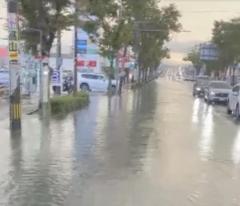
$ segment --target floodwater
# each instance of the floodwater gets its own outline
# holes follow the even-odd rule
[[[91,97],[91,104],[86,108],[80,111],[69,115],[63,119],[46,119],[41,121],[37,115],[29,116],[24,116],[22,136],[17,135],[10,137],[8,129],[8,121],[0,117],[0,205],[7,206],[98,206],[157,206],[161,205],[172,206],[186,206],[190,205],[205,206],[235,206],[240,205],[240,125],[226,115],[225,108],[221,106],[207,106],[201,99],[194,99],[191,95],[191,84],[160,79],[139,90],[126,92],[120,97],[109,98],[102,95],[95,95]]]

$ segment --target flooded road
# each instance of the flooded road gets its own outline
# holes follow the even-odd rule
[[[8,121],[0,118],[0,205],[7,206],[80,206],[156,206],[161,205],[172,206],[187,205],[208,206],[235,206],[240,205],[240,125],[226,115],[225,107],[219,106],[207,106],[201,99],[194,99],[191,95],[191,84],[160,79],[139,90],[127,92],[121,97],[92,96],[89,107],[81,111],[69,115],[64,119],[55,119],[40,121],[38,116],[26,116],[23,125],[23,132],[21,137],[17,136],[10,138],[8,130]]]

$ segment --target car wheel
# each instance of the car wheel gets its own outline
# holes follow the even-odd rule
[[[85,92],[89,92],[90,90],[88,84],[81,84],[80,89]]]
[[[236,120],[239,120],[240,116],[239,105],[237,105],[235,111],[235,116]]]

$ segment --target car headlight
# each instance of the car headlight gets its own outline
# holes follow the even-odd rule
[[[211,91],[210,94],[211,96],[215,96],[215,92]]]

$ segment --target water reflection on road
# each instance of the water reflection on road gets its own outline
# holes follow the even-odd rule
[[[177,205],[223,205],[239,205],[240,197],[240,154],[239,125],[226,116],[224,107],[218,106],[209,106],[199,99],[194,99],[191,95],[191,88],[188,84],[160,79],[139,90],[126,92],[120,97],[110,97],[99,95],[91,96],[91,104],[85,109],[69,115],[63,119],[46,119],[41,122],[37,116],[25,117],[22,136],[10,137],[5,127],[0,126],[2,133],[0,141],[0,205],[24,206],[29,205],[39,206],[68,205],[100,206],[105,205],[118,206]]]
[[[201,138],[200,143],[200,153],[202,158],[206,160],[207,160],[212,153],[212,148],[214,133],[214,126],[213,111],[213,107],[211,106],[204,111],[203,112],[203,117],[202,122],[203,122]]]

